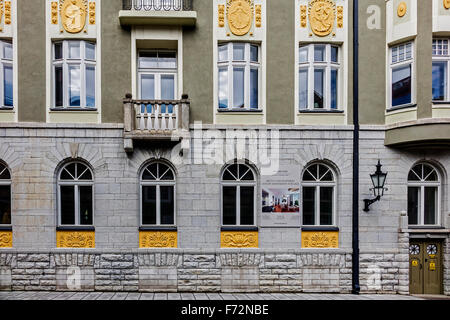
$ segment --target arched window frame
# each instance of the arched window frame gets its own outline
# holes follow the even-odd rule
[[[140,196],[140,214],[139,219],[141,227],[175,227],[177,223],[177,188],[176,190],[177,178],[176,172],[171,164],[165,161],[157,160],[159,161],[151,161],[145,164],[141,170],[139,176],[140,184],[140,188],[139,192]],[[143,224],[143,187],[148,186],[156,186],[156,224]],[[161,203],[160,190],[161,186],[173,186],[173,202],[174,200],[173,218],[174,224],[161,224]],[[158,177],[154,180],[144,180],[143,177],[145,171],[153,164],[157,164],[159,169],[159,165],[163,165],[167,167],[172,172],[174,179],[172,180],[160,180],[165,174],[160,175],[158,170]]]
[[[408,199],[408,224],[411,226],[437,226],[441,225],[441,199],[442,182],[441,175],[438,169],[433,165],[427,162],[421,162],[414,165],[408,172],[408,183],[407,181],[408,189],[407,195]],[[425,224],[425,187],[435,187],[437,190],[437,198],[435,204],[435,224]],[[420,188],[420,209],[418,213],[418,224],[409,224],[409,204],[410,188],[413,187]],[[419,166],[422,166],[422,171],[425,165],[426,166],[430,167],[433,171],[424,177],[423,170],[421,177],[417,177],[421,180],[419,181],[413,181],[409,179],[409,175],[413,172],[413,170]],[[426,181],[427,177],[431,175],[432,172],[436,172],[437,181]]]
[[[333,227],[337,225],[337,175],[334,169],[329,165],[325,163],[321,162],[316,162],[310,164],[306,166],[302,173],[301,182],[302,187],[301,190],[301,213],[302,215],[301,220],[303,226],[320,227],[325,226],[329,227]],[[323,187],[332,187],[333,194],[332,195],[332,224],[321,224],[320,217],[321,217],[320,204],[320,189]],[[315,201],[314,206],[315,210],[314,215],[314,224],[304,224],[304,202],[304,188],[306,187],[315,188]],[[318,174],[316,172],[316,181],[305,181],[305,175],[307,171],[311,171],[311,168],[315,167],[317,171],[317,166],[322,166],[327,169],[326,173],[317,178]],[[332,181],[322,181],[323,177],[330,171],[332,175]]]
[[[247,163],[234,162],[226,165],[223,169],[221,175],[221,223],[222,227],[256,227],[257,225],[257,174],[255,170]],[[253,187],[253,224],[241,224],[241,217],[240,206],[241,208],[240,189],[241,187]],[[236,187],[236,224],[224,224],[224,187]],[[236,180],[225,180],[224,176],[228,169],[230,169],[232,165],[237,165],[239,168],[244,167],[246,168],[244,174],[240,174],[240,170]],[[253,180],[240,180],[248,173],[247,168],[251,172],[253,176]]]
[[[12,223],[11,219],[12,209],[12,187],[11,172],[8,167],[4,163],[0,161],[0,187],[9,187],[9,209],[8,209],[10,216],[9,221],[10,219],[9,223],[4,223],[1,219],[0,222],[0,226],[9,227]],[[0,217],[2,220],[4,218],[2,213]]]
[[[57,179],[58,209],[58,227],[91,227],[95,225],[95,211],[94,182],[95,180],[93,171],[88,164],[81,161],[70,161],[61,166],[61,167],[58,171]],[[72,186],[74,187],[75,219],[75,224],[62,224],[62,205],[61,201],[62,197],[61,192],[61,187],[70,187]],[[85,186],[92,188],[91,206],[92,214],[92,224],[81,224],[80,197],[79,188]],[[61,179],[62,174],[71,164],[75,164],[78,172],[78,165],[85,167],[81,174],[76,173],[76,177],[72,180],[65,179]],[[91,179],[87,180],[79,180],[84,174],[85,170],[89,170],[91,175]]]

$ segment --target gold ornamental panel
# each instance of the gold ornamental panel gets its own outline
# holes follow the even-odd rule
[[[218,5],[218,26],[220,27],[224,27],[225,23],[225,6],[223,5]]]
[[[407,4],[405,2],[402,2],[398,5],[397,10],[397,14],[399,18],[400,16],[400,18],[404,16],[407,12]]]
[[[11,1],[5,1],[5,24],[10,25],[11,23]]]
[[[343,28],[344,24],[343,22],[344,20],[344,10],[343,6],[338,6],[337,9],[337,27],[339,28]]]
[[[0,231],[0,248],[12,248],[13,244],[13,235],[12,231]]]
[[[89,2],[89,24],[94,25],[95,25],[96,21],[96,3],[94,2]]]
[[[253,18],[253,11],[254,9],[253,0],[227,0],[227,17],[228,23],[230,30],[234,35],[241,36],[247,34],[250,30],[252,26]]]
[[[258,248],[258,232],[230,231],[221,232],[221,248]]]
[[[57,248],[95,248],[95,231],[57,231]]]
[[[450,0],[443,0],[443,4],[445,9],[450,9]]]
[[[262,26],[262,6],[260,5],[255,5],[255,25],[258,29],[259,28]]]
[[[62,25],[65,30],[70,33],[77,33],[81,32],[84,28],[86,23],[87,13],[88,9],[87,0],[61,0],[60,5],[60,13],[61,17]]]
[[[339,232],[331,231],[333,232],[323,231],[318,232],[316,231],[302,231],[302,248],[339,248]]]
[[[312,32],[316,35],[322,37],[329,35],[333,30],[335,19],[336,14],[335,12],[336,8],[335,3],[331,0],[312,0],[309,4],[309,20]]]
[[[177,231],[140,231],[139,234],[139,248],[177,248]]]
[[[58,2],[51,2],[51,23],[54,24],[58,24]]]
[[[0,0],[0,24],[1,24],[3,17],[3,0]],[[1,32],[1,28],[0,30]]]
[[[307,26],[307,6],[305,5],[301,5],[300,8],[300,24],[302,28],[306,28]]]

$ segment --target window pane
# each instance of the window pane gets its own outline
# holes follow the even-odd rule
[[[164,225],[174,225],[174,187],[172,186],[161,186],[160,189],[160,195],[161,217],[161,224]]]
[[[81,102],[80,99],[80,89],[81,85],[80,72],[80,66],[70,66],[69,69],[69,105],[79,107]]]
[[[240,187],[240,224],[243,225],[254,225],[254,187]]]
[[[157,52],[141,52],[139,55],[139,68],[157,68],[158,66]]]
[[[3,42],[4,46],[4,48],[3,55],[4,59],[7,59],[12,60],[13,58],[13,52],[12,43],[7,42]]]
[[[301,47],[299,50],[299,63],[304,63],[308,62],[308,52],[309,48],[307,47]]]
[[[68,43],[69,51],[69,59],[80,59],[80,42],[70,42]]]
[[[95,107],[95,67],[93,66],[86,66],[86,106],[89,107]]]
[[[62,66],[55,66],[55,106],[58,107],[62,107],[63,105],[63,70]]]
[[[80,212],[80,224],[83,225],[93,225],[93,205],[92,190],[92,186],[79,186],[79,190]]]
[[[228,69],[224,68],[223,69],[219,69],[219,108],[228,108]]]
[[[61,202],[61,225],[75,225],[75,186],[60,186]]]
[[[299,73],[299,108],[302,109],[307,109],[308,103],[308,70],[300,70]]]
[[[228,45],[220,45],[219,48],[219,61],[227,61],[228,59]]]
[[[258,69],[251,69],[250,80],[250,108],[253,109],[258,109],[259,105],[259,95],[258,90],[259,80]]]
[[[321,45],[315,45],[314,48],[314,61],[317,62],[321,62],[325,61],[325,46]]]
[[[245,72],[243,68],[234,68],[233,73],[233,108],[244,108],[244,74]]]
[[[86,59],[93,60],[95,60],[96,59],[95,44],[87,42],[85,44],[85,51]]]
[[[145,75],[141,75],[141,99],[148,100],[154,100],[155,98],[155,84],[154,75],[144,74]]]
[[[236,187],[228,187],[224,186],[223,189],[223,225],[236,225]]]
[[[338,107],[338,70],[331,70],[331,106],[330,104],[331,109],[337,109]]]
[[[177,68],[176,52],[159,52],[158,55],[158,67],[161,68],[168,68],[173,69]]]
[[[251,61],[253,62],[257,62],[259,61],[258,50],[258,46],[252,45],[250,47],[250,51]]]
[[[12,66],[6,66],[5,64],[4,69],[4,106],[13,106],[13,70]]]
[[[417,225],[418,223],[418,214],[420,206],[420,188],[418,187],[408,187],[408,224],[413,225]]]
[[[174,75],[161,75],[161,99],[166,100],[173,100],[174,98],[175,84]]]
[[[432,84],[433,100],[445,100],[445,94],[447,86],[447,62],[433,62],[432,69]]]
[[[0,184],[0,224],[11,224],[11,187],[10,185],[6,185],[2,186]]]
[[[392,106],[396,106],[411,103],[411,65],[407,65],[409,66],[402,67],[395,69],[393,69],[392,74]]]
[[[332,219],[333,215],[333,187],[321,187],[320,190],[320,225],[332,225],[333,223]]]
[[[237,61],[241,61],[245,60],[245,44],[234,43],[233,46],[233,60]]]
[[[333,62],[337,63],[338,61],[338,47],[332,46],[331,47],[331,62]]]
[[[54,59],[57,60],[62,59],[63,57],[63,44],[60,42],[54,44],[54,51],[55,49],[54,55],[55,55]]]
[[[145,225],[155,225],[156,223],[156,186],[143,186],[142,189],[142,224]]]
[[[315,187],[303,187],[303,225],[314,225],[315,223]]]
[[[435,187],[425,187],[424,202],[425,207],[424,210],[424,224],[432,224],[432,225],[436,224],[436,220],[437,200],[437,188]]]
[[[320,69],[315,69],[314,72],[314,108],[324,108],[324,70]]]

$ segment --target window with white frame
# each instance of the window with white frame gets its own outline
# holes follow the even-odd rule
[[[0,162],[0,225],[11,225],[11,175],[8,169],[4,164]]]
[[[391,78],[390,101],[391,107],[394,107],[411,104],[413,100],[413,63],[414,59],[413,50],[413,43],[411,42],[406,43],[395,46],[390,49],[390,56],[391,60],[390,67]]]
[[[13,108],[13,47],[11,42],[4,40],[0,40],[0,49],[1,51],[0,56],[1,60],[0,69],[0,83],[2,84],[0,90],[0,100],[1,98],[0,108]]]
[[[176,191],[176,178],[174,170],[167,164],[162,162],[151,162],[150,164],[146,165],[141,174],[141,226],[174,226],[176,223],[175,219],[176,205],[175,199]]]
[[[340,106],[339,88],[340,66],[340,50],[339,46],[328,44],[311,44],[300,46],[299,51],[299,107],[300,111],[305,110],[337,110]]]
[[[331,168],[324,164],[320,163],[316,164],[312,164],[305,169],[302,179],[302,189],[303,221],[303,225],[308,226],[333,226],[335,223],[334,219],[335,213],[336,183],[335,176]]]
[[[254,171],[249,165],[245,164],[236,163],[226,166],[221,177],[222,191],[222,226],[255,226],[256,224],[255,218],[256,202],[256,179]]]
[[[93,226],[94,207],[93,203],[94,195],[94,185],[93,174],[90,168],[84,163],[76,161],[77,162],[71,162],[62,167],[58,176],[58,190],[59,226]]]
[[[250,43],[233,42],[219,44],[218,49],[218,106],[219,110],[256,110],[260,109],[260,97],[261,57],[259,45]]]
[[[96,44],[88,41],[70,40],[53,42],[53,106],[57,108],[85,108],[87,109],[96,107]]]
[[[438,172],[433,166],[425,163],[421,163],[414,166],[410,171],[408,175],[408,221],[409,225],[438,225],[439,223],[440,192],[441,184]]]
[[[449,73],[450,65],[449,39],[433,39],[432,54],[433,54],[432,73],[432,89],[433,101],[450,101],[450,77]]]

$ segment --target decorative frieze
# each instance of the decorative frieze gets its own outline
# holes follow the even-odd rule
[[[258,232],[253,232],[231,231],[227,231],[225,232],[221,232],[221,248],[258,248]]]
[[[338,248],[339,242],[339,232],[327,232],[323,231],[319,232],[313,231],[302,231],[302,248]]]
[[[250,30],[252,26],[253,19],[254,7],[253,0],[227,0],[227,15],[228,25],[230,30],[234,35],[241,36],[247,34]]]
[[[91,1],[90,3],[89,1],[89,24],[94,25],[95,25],[96,21],[96,3]]]
[[[88,9],[87,0],[61,0],[60,5],[60,13],[62,25],[65,31],[72,33],[78,33],[82,31],[85,27]]]
[[[13,235],[12,231],[0,231],[0,248],[12,248],[13,242]]]
[[[261,5],[255,5],[255,25],[258,29],[259,28],[262,26],[262,10]]]
[[[139,248],[177,248],[177,231],[143,231],[139,233]]]
[[[312,32],[316,35],[322,37],[329,35],[333,30],[335,20],[336,12],[335,14],[336,8],[335,3],[331,0],[312,0],[309,4],[309,20]]]
[[[223,5],[218,5],[218,26],[222,28],[225,24],[225,6]]]
[[[400,18],[406,15],[407,11],[407,6],[406,2],[402,2],[398,5],[397,10],[397,14],[399,18],[400,16]]]
[[[57,248],[95,248],[95,231],[57,231]]]
[[[57,23],[58,25],[58,2],[54,1],[55,2],[51,2],[51,23],[56,25]]]

